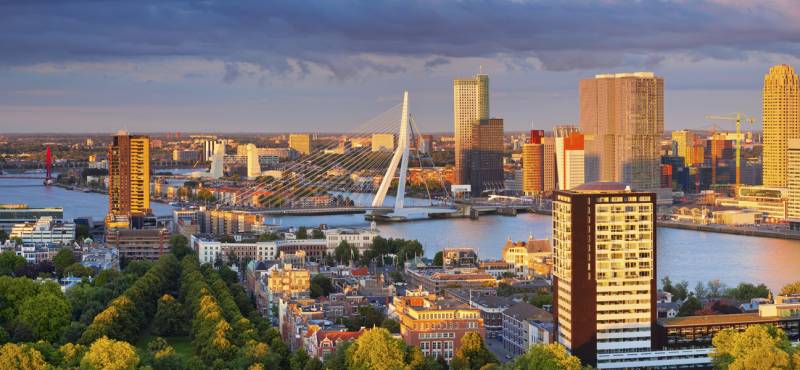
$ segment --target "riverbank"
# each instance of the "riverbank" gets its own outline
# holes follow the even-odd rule
[[[800,240],[800,233],[795,232],[772,230],[758,229],[750,227],[742,227],[723,225],[708,225],[692,224],[670,221],[660,221],[657,222],[657,226],[661,227],[688,230],[728,234],[748,236],[771,238],[793,240]]]

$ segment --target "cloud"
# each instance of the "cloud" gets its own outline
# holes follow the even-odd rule
[[[56,65],[75,63],[135,62],[140,59],[181,58],[223,62],[223,82],[231,83],[242,77],[241,64],[258,65],[259,72],[249,74],[263,82],[274,76],[293,76],[301,78],[315,70],[340,81],[369,73],[400,73],[409,68],[391,61],[392,57],[418,59],[422,68],[435,68],[458,58],[508,58],[508,67],[524,67],[530,59],[538,60],[537,68],[556,71],[656,65],[670,53],[690,54],[699,59],[733,59],[760,52],[800,56],[800,23],[795,21],[800,9],[795,0],[777,0],[767,7],[757,1],[708,0],[692,1],[574,1],[570,2],[482,0],[417,2],[399,1],[378,2],[313,0],[236,1],[144,0],[134,2],[114,1],[4,1],[0,6],[0,66]]]

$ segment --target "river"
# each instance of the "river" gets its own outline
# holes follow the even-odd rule
[[[774,290],[780,289],[785,284],[800,279],[800,241],[753,237],[663,228],[659,228],[657,234],[657,273],[659,277],[670,276],[673,282],[687,280],[692,288],[697,281],[718,279],[730,286],[743,282],[764,283]],[[451,246],[470,246],[476,248],[482,258],[500,258],[505,239],[524,240],[531,234],[539,238],[550,237],[551,220],[549,216],[530,214],[521,214],[515,217],[487,215],[477,220],[457,219],[418,221],[378,225],[382,236],[396,238],[417,239],[425,246],[426,256],[430,257],[441,248]],[[26,203],[34,207],[64,207],[65,218],[89,216],[96,220],[102,220],[108,210],[107,196],[95,193],[85,193],[54,187],[34,186],[41,183],[37,180],[20,180],[0,179],[0,203]],[[316,226],[324,223],[331,227],[342,226],[368,226],[361,214],[349,215],[313,216],[284,216],[271,218],[266,221],[286,226]],[[166,204],[150,203],[156,215],[169,215],[172,208]]]

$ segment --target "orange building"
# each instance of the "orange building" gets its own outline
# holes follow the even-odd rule
[[[420,348],[426,356],[444,358],[448,363],[460,347],[463,336],[470,332],[476,332],[485,338],[485,330],[484,323],[479,310],[457,302],[445,300],[427,292],[420,291],[418,292],[408,292],[406,296],[394,297],[394,305],[400,321],[401,336],[406,344]]]

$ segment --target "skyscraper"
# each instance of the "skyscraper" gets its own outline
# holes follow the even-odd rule
[[[585,171],[584,136],[573,125],[572,130],[565,127],[554,130],[555,136],[555,154],[557,171],[558,187],[559,190],[568,190],[583,184],[585,180]]]
[[[789,219],[796,220],[800,220],[800,139],[789,139],[788,142],[787,161],[788,165],[787,175],[788,199],[788,207],[787,214]]]
[[[556,340],[584,362],[598,367],[598,355],[648,351],[652,348],[657,315],[656,306],[656,235],[655,230],[656,194],[635,192],[622,183],[596,182],[587,183],[570,190],[556,192],[553,204],[554,290],[553,312],[557,326]]]
[[[246,145],[247,165],[247,179],[254,179],[261,176],[261,166],[259,160],[259,153],[258,149],[255,144],[251,143]]]
[[[128,216],[150,214],[149,204],[150,200],[150,169],[149,136],[131,135],[124,131],[120,131],[114,136],[108,152],[109,168],[109,216],[116,215]]]
[[[311,153],[311,139],[310,135],[306,134],[290,134],[288,144],[289,148],[293,149],[302,155],[306,155]]]
[[[660,187],[660,136],[664,129],[663,78],[655,76],[652,72],[636,72],[638,73],[604,74],[580,81],[580,131],[593,139],[586,141],[586,181],[609,181],[622,182],[633,186],[637,189],[655,189]]]
[[[489,75],[479,74],[472,78],[466,79],[457,79],[453,80],[454,98],[454,123],[455,145],[455,174],[454,179],[456,184],[467,184],[470,180],[468,151],[472,148],[473,135],[471,130],[480,120],[489,118]]]
[[[684,158],[684,162],[686,166],[690,166],[694,164],[694,157],[693,152],[695,144],[695,134],[688,130],[676,130],[671,133],[672,141],[674,142],[677,149],[674,155]]]
[[[477,196],[486,190],[502,190],[504,186],[503,159],[503,119],[493,118],[491,119],[483,119],[473,124],[471,131],[472,132],[471,147],[468,151],[467,155],[469,166],[468,172],[470,176],[469,179],[473,196]]]
[[[395,139],[394,134],[390,133],[382,133],[378,134],[372,134],[371,141],[371,152],[384,151],[393,151],[395,146]]]
[[[800,138],[800,86],[797,75],[792,67],[785,64],[772,66],[764,78],[763,97],[763,181],[765,186],[782,187],[787,187],[787,150],[788,140]]]

